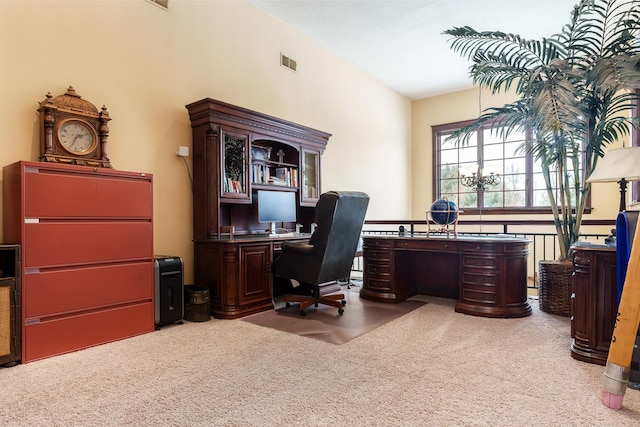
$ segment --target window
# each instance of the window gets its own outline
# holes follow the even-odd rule
[[[507,139],[502,139],[498,129],[483,128],[472,135],[468,143],[463,145],[447,139],[456,130],[473,122],[469,121],[437,126],[433,126],[434,156],[434,195],[454,200],[462,210],[472,213],[476,210],[486,213],[498,213],[505,214],[538,212],[542,213],[550,211],[548,197],[540,163],[518,148],[530,137],[529,132],[521,133],[511,133]],[[498,184],[486,186],[482,191],[463,185],[460,179],[461,175],[470,176],[474,174],[486,177],[492,173],[500,178]]]

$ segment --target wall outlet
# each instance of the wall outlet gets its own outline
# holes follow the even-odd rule
[[[189,155],[189,147],[185,146],[179,146],[176,155],[180,157],[188,157]]]

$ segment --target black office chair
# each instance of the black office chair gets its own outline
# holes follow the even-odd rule
[[[341,192],[331,191],[321,195],[316,206],[316,228],[308,243],[283,242],[282,253],[276,261],[274,269],[276,276],[296,280],[302,285],[309,287],[311,295],[286,295],[284,299],[288,308],[294,302],[300,302],[300,315],[306,315],[306,308],[312,305],[317,307],[319,303],[337,307],[340,315],[344,313],[343,307],[346,303],[344,294],[336,294],[320,296],[320,285],[328,282],[349,278],[369,201],[368,195],[360,192]]]

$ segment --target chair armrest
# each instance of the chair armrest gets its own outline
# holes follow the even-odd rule
[[[314,246],[307,243],[291,242],[286,242],[286,241],[282,243],[281,247],[283,251],[287,251],[304,254],[313,254]]]

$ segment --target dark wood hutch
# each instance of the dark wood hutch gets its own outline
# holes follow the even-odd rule
[[[273,257],[284,240],[301,240],[309,237],[291,236],[270,239],[266,233],[267,225],[258,221],[255,191],[268,190],[295,192],[297,204],[297,223],[301,224],[303,233],[309,233],[315,216],[315,206],[321,191],[321,157],[331,134],[209,98],[186,105],[192,126],[193,148],[193,218],[195,283],[210,289],[211,314],[220,318],[235,318],[273,308],[273,284],[272,267]],[[282,227],[294,232],[296,223],[282,223]]]

